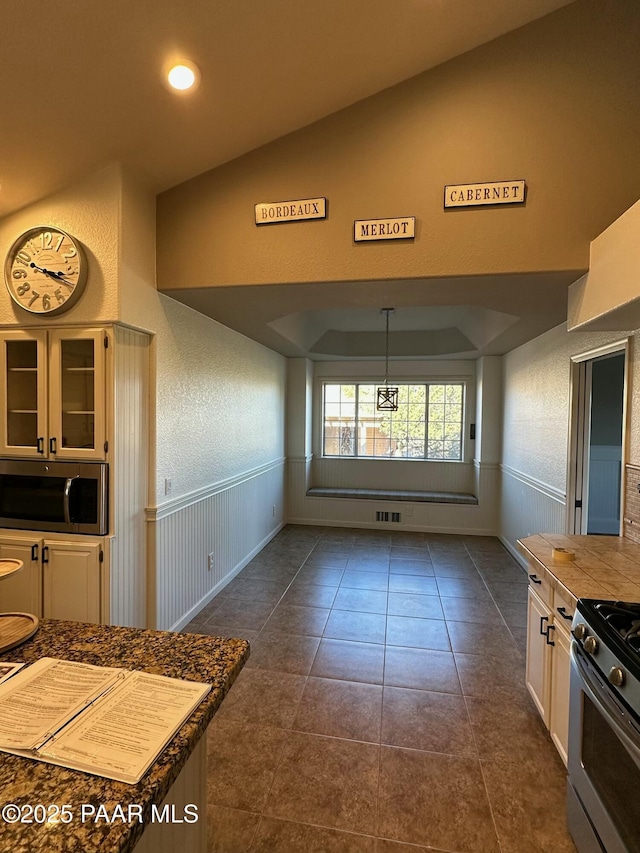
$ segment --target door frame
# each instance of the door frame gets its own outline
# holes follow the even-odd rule
[[[620,523],[619,536],[623,533],[624,500],[625,486],[625,468],[627,457],[630,412],[629,395],[631,384],[631,371],[632,337],[630,336],[599,347],[571,356],[570,364],[569,419],[566,502],[566,520],[565,527],[567,533],[581,535],[587,507],[588,492],[583,481],[585,468],[585,455],[589,447],[590,419],[585,416],[591,409],[590,395],[591,391],[590,375],[592,362],[607,355],[624,354],[624,364],[621,463],[622,471],[620,493]],[[582,495],[582,508],[576,506],[578,495]]]

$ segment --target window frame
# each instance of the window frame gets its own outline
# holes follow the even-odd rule
[[[342,375],[332,376],[326,375],[318,379],[317,431],[319,456],[324,460],[357,461],[411,462],[436,464],[441,463],[457,464],[469,462],[469,442],[470,405],[469,390],[472,380],[470,376],[436,375],[428,377],[420,376],[395,377],[389,384],[394,386],[409,385],[419,385],[427,387],[434,385],[459,385],[462,389],[462,410],[460,444],[460,459],[442,459],[423,456],[379,456],[361,455],[358,451],[358,436],[356,431],[354,455],[333,455],[325,454],[325,388],[328,385],[356,385],[355,403],[357,424],[358,386],[372,385],[376,388],[385,382],[378,377],[361,376],[357,378]],[[425,404],[425,452],[428,445],[428,393]]]

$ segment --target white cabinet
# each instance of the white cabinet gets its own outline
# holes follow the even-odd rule
[[[12,536],[0,536],[0,559],[9,558],[22,560],[24,564],[23,568],[16,574],[2,580],[0,587],[0,612],[14,612],[29,613],[42,617],[42,601],[41,540],[35,537],[31,539],[20,538]]]
[[[550,663],[550,655],[551,647],[548,642],[547,630],[551,616],[551,612],[549,608],[538,596],[530,585],[528,593],[527,647],[526,666],[526,685],[541,716],[547,726],[549,725],[550,685],[551,668]]]
[[[100,623],[101,556],[102,550],[100,543],[67,542],[44,540],[42,560],[43,568],[43,613],[44,617],[94,623]]]
[[[526,664],[526,685],[560,755],[566,766],[567,760],[569,708],[570,652],[571,637],[569,631],[573,609],[573,605],[569,599],[551,588],[547,580],[533,573],[529,587],[528,598],[527,653]]]
[[[561,626],[556,617],[555,622],[554,643],[552,658],[550,694],[549,732],[565,764],[567,764],[569,712],[570,676],[570,651],[571,637],[567,629]]]
[[[0,612],[23,612],[32,613],[40,617],[87,622],[99,624],[102,620],[102,577],[104,569],[104,551],[102,539],[89,540],[79,538],[73,541],[53,537],[41,538],[37,533],[13,536],[4,531],[0,535],[0,557],[21,559],[24,563],[23,569],[2,582],[0,589]]]
[[[0,333],[0,414],[1,418],[0,455],[24,457],[97,460],[105,458],[106,422],[105,415],[107,399],[105,341],[108,345],[108,332],[103,329],[57,329],[53,330],[14,330]]]

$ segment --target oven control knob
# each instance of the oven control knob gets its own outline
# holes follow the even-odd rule
[[[594,655],[597,653],[599,645],[597,639],[593,636],[588,636],[584,641],[584,648],[587,653]]]
[[[575,628],[573,632],[575,638],[580,641],[584,640],[587,635],[587,626],[583,623],[579,623]]]
[[[623,669],[615,666],[611,668],[608,677],[608,679],[611,684],[617,687],[622,687],[625,682],[625,673]]]

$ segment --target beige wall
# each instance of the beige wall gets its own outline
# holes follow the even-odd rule
[[[636,54],[640,38],[640,7],[635,0],[580,0],[564,9],[161,195],[158,200],[158,289],[254,284],[568,270],[585,271],[590,241],[640,196],[640,164],[636,141],[640,136],[640,78]],[[522,178],[528,185],[527,205],[488,209],[442,210],[444,184]],[[256,228],[253,217],[254,203],[327,195],[328,220]],[[416,241],[353,245],[353,219],[408,215],[418,217]]]
[[[572,330],[614,330],[640,326],[640,214],[640,200],[618,218],[615,222],[593,241],[591,246],[589,270],[587,274],[570,286],[568,294],[568,327]]]
[[[11,245],[20,234],[36,225],[49,225],[59,227],[77,237],[84,247],[88,263],[88,278],[84,293],[76,304],[64,314],[54,318],[39,318],[15,305],[4,286],[0,286],[0,324],[19,326],[27,325],[48,327],[54,324],[84,324],[116,321],[119,315],[118,294],[118,272],[120,229],[121,168],[114,165],[98,172],[79,183],[5,218],[0,221],[0,257],[4,259]]]

